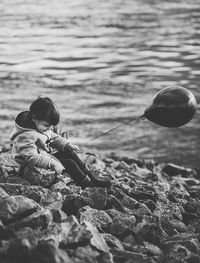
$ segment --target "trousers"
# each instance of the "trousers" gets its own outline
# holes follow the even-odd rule
[[[78,185],[82,186],[90,182],[91,181],[87,174],[84,171],[85,167],[84,164],[80,158],[75,154],[73,154],[69,151],[65,151],[65,152],[60,151],[53,154],[62,164],[65,168],[65,170],[70,176]]]

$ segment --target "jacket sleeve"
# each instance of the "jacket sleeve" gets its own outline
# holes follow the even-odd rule
[[[66,146],[69,142],[66,138],[64,138],[60,135],[56,133],[52,132],[51,137],[51,139],[50,146],[60,151],[64,151]]]
[[[14,141],[14,142],[16,145],[18,152],[19,155],[23,158],[25,162],[34,166],[36,166],[47,169],[49,165],[50,159],[51,161],[51,156],[47,154],[38,152],[36,144],[37,138],[33,133],[28,132],[24,132],[20,134],[19,134]]]

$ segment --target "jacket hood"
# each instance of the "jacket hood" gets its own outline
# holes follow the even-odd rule
[[[16,117],[14,121],[15,122],[14,127],[9,137],[10,140],[13,141],[17,135],[18,135],[23,132],[28,131],[35,130],[34,123],[33,123],[30,115],[30,111],[24,111],[20,113],[19,113]]]

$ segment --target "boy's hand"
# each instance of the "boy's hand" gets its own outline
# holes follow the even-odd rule
[[[53,159],[51,159],[50,164],[50,168],[54,170],[57,175],[62,174],[63,170],[65,169],[63,165],[60,163]]]
[[[75,151],[76,153],[80,152],[80,150],[78,146],[76,145],[74,145],[70,143],[67,144],[67,149],[72,152]]]

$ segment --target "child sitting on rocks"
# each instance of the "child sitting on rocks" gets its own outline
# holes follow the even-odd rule
[[[83,188],[88,187],[110,187],[110,182],[106,180],[100,180],[94,177],[92,173],[87,168],[77,154],[79,150],[78,146],[71,144],[69,141],[53,131],[53,127],[59,123],[60,116],[58,110],[51,99],[46,97],[40,97],[31,104],[29,111],[24,111],[18,114],[15,120],[14,128],[10,136],[10,138],[13,143],[12,152],[15,159],[21,166],[20,172],[24,171],[28,167],[29,178],[31,178],[31,171],[35,171],[41,168],[54,170],[56,175],[62,174],[63,170],[65,170],[75,182]],[[40,172],[36,172],[38,173],[32,172],[34,177],[36,173],[39,179]],[[57,152],[52,152],[52,148],[57,150]]]

